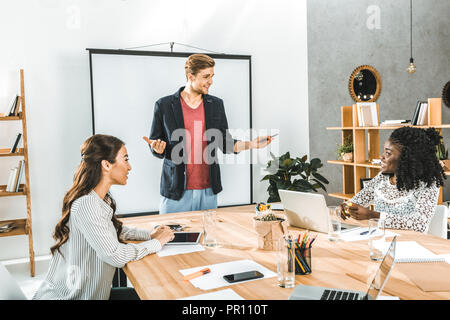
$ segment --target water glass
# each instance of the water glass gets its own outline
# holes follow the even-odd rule
[[[216,211],[208,210],[203,212],[203,244],[208,247],[214,247],[217,245],[216,234]]]
[[[295,249],[293,243],[289,244],[284,238],[280,238],[276,243],[276,248],[277,256],[276,260],[277,262],[277,277],[279,286],[285,288],[293,288],[295,285]]]
[[[341,232],[341,225],[340,210],[341,210],[339,206],[330,206],[332,207],[328,207],[329,211],[329,220],[328,239],[331,241],[338,241],[342,238],[340,238]]]
[[[381,261],[384,257],[385,239],[385,221],[382,219],[375,218],[369,220],[368,224],[369,230],[368,228],[369,234],[369,241],[370,259],[377,261]]]

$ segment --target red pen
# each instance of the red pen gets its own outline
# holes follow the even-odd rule
[[[205,268],[201,270],[185,276],[184,275],[183,280],[188,281],[198,277],[206,274],[211,272],[212,271],[208,268]]]

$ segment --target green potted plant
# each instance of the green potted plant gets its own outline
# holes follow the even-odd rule
[[[353,160],[353,143],[352,138],[353,137],[350,136],[346,137],[343,144],[339,145],[338,146],[337,153],[339,158],[342,159],[347,162],[352,162]]]
[[[321,159],[315,158],[308,162],[307,161],[307,156],[291,158],[289,151],[279,157],[275,157],[271,152],[272,160],[268,162],[266,170],[272,173],[263,177],[261,181],[269,180],[269,186],[267,190],[269,194],[268,202],[281,202],[278,191],[280,189],[307,192],[317,192],[317,189],[322,189],[326,191],[324,184],[328,184],[330,182],[317,171],[323,166]]]
[[[445,145],[443,139],[441,139],[439,145],[436,146],[436,156],[440,163],[444,169],[445,170],[450,170],[450,160],[448,160],[448,149],[445,149]]]

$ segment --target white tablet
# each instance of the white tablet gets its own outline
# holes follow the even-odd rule
[[[193,244],[198,244],[202,232],[174,232],[175,238],[171,241],[165,244],[168,245],[173,245],[188,244],[186,245]]]

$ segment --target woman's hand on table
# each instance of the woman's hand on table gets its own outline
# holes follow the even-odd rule
[[[170,227],[163,225],[164,226],[160,226],[154,230],[151,234],[151,239],[155,239],[159,241],[161,244],[161,246],[163,246],[168,242],[173,240],[174,238],[174,233],[171,229]]]
[[[357,220],[366,220],[374,218],[379,218],[379,213],[371,210],[358,204],[352,203],[353,204],[346,206],[348,207],[348,211],[351,217]]]

